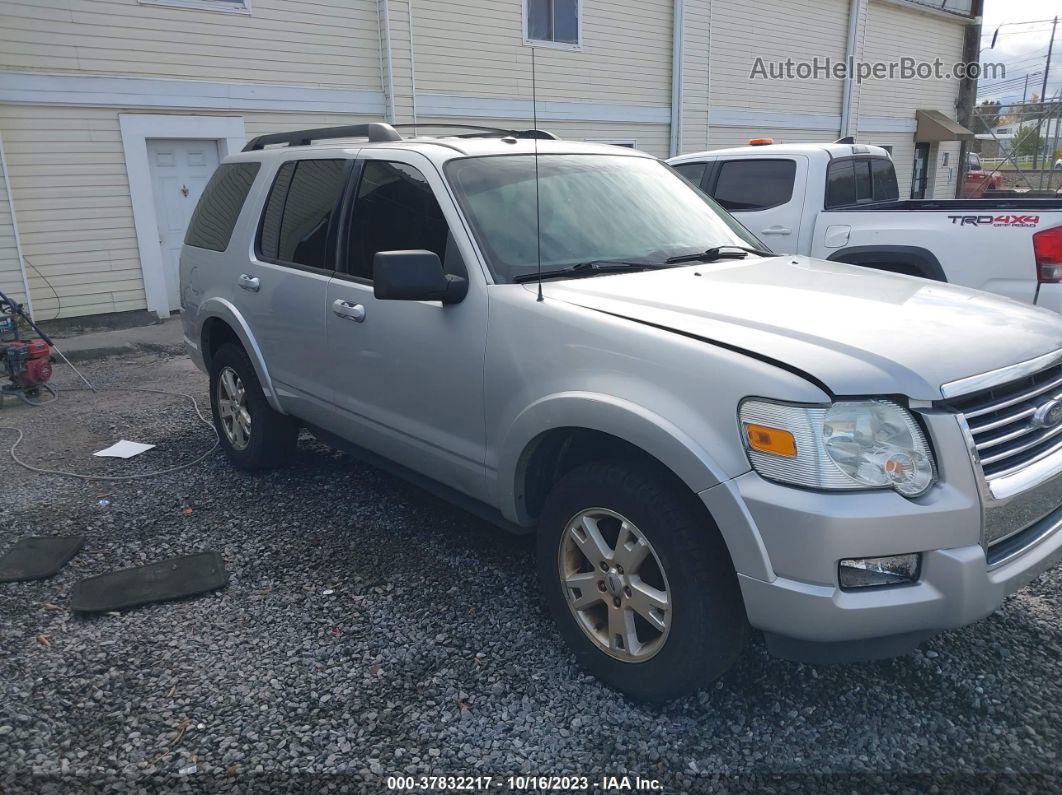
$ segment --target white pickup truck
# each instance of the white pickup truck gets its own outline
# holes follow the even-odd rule
[[[1062,312],[1062,199],[900,200],[894,166],[888,152],[881,147],[853,144],[761,144],[678,156],[668,161],[680,174],[717,201],[777,253],[799,254],[928,278],[997,293],[1024,302]]]

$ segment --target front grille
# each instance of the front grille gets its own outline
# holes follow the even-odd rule
[[[1042,429],[1033,424],[1033,417],[1040,406],[1062,396],[1062,363],[1026,377],[994,388],[950,401],[947,405],[963,414],[972,434],[985,478],[990,480],[1011,474],[1062,448],[1062,425]]]

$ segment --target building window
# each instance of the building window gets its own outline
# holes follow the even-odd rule
[[[139,4],[146,5],[166,6],[171,7],[248,15],[251,11],[251,0],[138,0]]]
[[[525,43],[529,44],[575,48],[581,44],[581,0],[525,0]]]

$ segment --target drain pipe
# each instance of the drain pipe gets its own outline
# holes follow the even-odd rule
[[[389,6],[389,0],[378,0],[378,18],[381,29],[382,45],[381,59],[384,84],[386,91],[386,101],[385,105],[388,121],[393,124],[396,122],[396,117],[394,93],[394,75]]]
[[[26,306],[29,317],[34,318],[34,314],[24,255],[21,243],[12,190],[2,136],[0,134],[0,174],[4,180],[5,188],[11,219],[16,253],[19,263],[25,297]]]
[[[674,0],[673,7],[673,46],[671,104],[670,156],[673,157],[679,154],[681,146],[682,84],[683,37],[684,29],[684,0]]]
[[[853,134],[852,103],[853,77],[851,72],[856,54],[859,23],[863,5],[863,0],[850,0],[850,15],[846,46],[845,63],[849,67],[843,85],[843,91],[841,105],[840,139]]]

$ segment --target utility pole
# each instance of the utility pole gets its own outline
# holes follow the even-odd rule
[[[975,122],[978,118],[976,113],[977,79],[966,74],[960,82],[956,98],[956,118],[960,125],[977,133]],[[982,26],[983,0],[974,0],[971,4],[971,15],[974,21],[965,28],[963,47],[963,59],[968,64],[978,62],[980,58],[980,45]],[[955,198],[962,198],[968,164],[968,156],[972,141],[963,139],[960,144],[959,158],[955,171],[958,176],[955,189]],[[854,24],[849,34],[850,38],[854,38],[856,30]],[[858,8],[858,3],[853,2],[853,9]],[[847,82],[845,88],[847,93],[849,86]]]
[[[1037,146],[1034,153],[1033,167],[1035,171],[1039,166],[1039,160],[1041,144],[1040,137],[1040,133],[1043,113],[1046,109],[1047,92],[1050,75],[1054,41],[1058,23],[1058,16],[1056,15],[1053,20],[1052,31],[1046,58],[1046,63],[1040,96],[1041,106],[1041,117],[1038,121],[1037,130]]]

